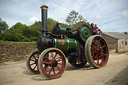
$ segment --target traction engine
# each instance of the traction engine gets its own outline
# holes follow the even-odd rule
[[[99,35],[92,35],[92,33],[91,29],[88,25],[84,24],[80,25],[77,30],[71,31],[71,28],[60,27],[58,22],[56,24],[52,31],[50,32],[47,31],[47,11],[48,7],[44,5],[42,7],[41,5],[42,17],[42,28],[41,30],[42,34],[37,40],[37,50],[35,50],[28,55],[26,62],[27,67],[31,72],[36,74],[39,73],[46,78],[51,79],[60,77],[64,72],[66,68],[66,63],[67,61],[73,66],[77,68],[81,68],[85,66],[87,62],[93,67],[96,68],[100,68],[106,65],[108,60],[109,54],[109,52],[107,44],[103,37],[102,37]]]

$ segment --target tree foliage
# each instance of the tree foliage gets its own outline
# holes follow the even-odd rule
[[[1,17],[0,19],[0,33],[3,33],[7,28],[8,30],[8,26],[6,22],[4,21],[2,21]]]
[[[2,40],[7,41],[23,41],[21,40],[25,38],[25,37],[19,33],[18,34],[18,30],[13,29],[9,29],[5,31],[1,36]]]
[[[50,31],[54,28],[56,21],[51,18],[48,18],[47,21],[47,27],[48,31]]]
[[[19,22],[17,23],[11,27],[11,28],[7,30],[2,34],[1,34],[0,38],[2,38],[2,40],[7,41],[12,41],[25,42],[36,41],[37,39],[40,35],[41,34],[39,30],[38,32],[39,27],[37,25],[37,29],[33,24],[32,26],[28,26]],[[36,21],[34,24],[37,23]]]
[[[67,22],[70,28],[72,28],[72,30],[74,30],[78,29],[78,27],[82,24],[88,24],[89,26],[89,21],[88,23],[86,19],[84,19],[84,17],[82,15],[77,12],[73,10],[73,11],[70,12],[68,16],[67,16],[65,21]]]
[[[9,29],[8,29],[3,33],[0,34],[0,39],[6,41],[14,41],[23,42],[27,42],[36,41],[37,39],[41,34],[40,30],[42,29],[42,25],[40,21],[36,21],[33,25],[29,26],[26,25],[19,22],[18,22]],[[51,31],[52,30],[54,26],[56,21],[51,18],[48,18],[47,22],[48,24],[47,25],[48,31]]]
[[[74,10],[73,11],[72,10],[66,18],[66,22],[70,25],[72,25],[82,21],[85,22],[86,22],[86,21],[81,14],[80,14]]]
[[[125,32],[123,33],[128,35],[128,32]]]

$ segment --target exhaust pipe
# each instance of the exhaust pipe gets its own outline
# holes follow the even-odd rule
[[[39,8],[41,8],[41,12],[42,20],[42,30],[41,28],[42,33],[45,31],[47,31],[47,12],[48,6],[44,5],[43,5]]]

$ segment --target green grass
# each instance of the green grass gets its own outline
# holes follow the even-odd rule
[[[37,43],[34,41],[30,42],[12,42],[15,43]]]
[[[0,40],[0,42],[5,42],[16,43],[36,43],[36,41],[28,42],[20,42],[8,41],[4,41]]]

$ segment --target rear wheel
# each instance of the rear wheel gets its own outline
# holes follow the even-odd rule
[[[97,68],[99,68],[105,66],[107,64],[109,56],[109,52],[108,47],[106,42],[102,37],[98,35],[94,35],[94,36],[89,37],[86,42],[85,47],[85,52],[86,58],[89,64],[94,67]]]
[[[44,76],[46,78],[51,79],[59,77],[62,75],[66,67],[66,61],[64,53],[60,50],[56,48],[49,48],[45,50],[41,53],[41,54],[39,58],[38,64],[39,70],[42,76]]]

